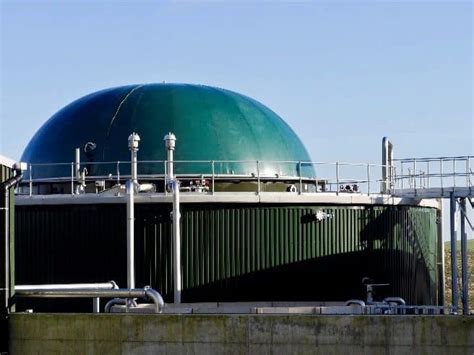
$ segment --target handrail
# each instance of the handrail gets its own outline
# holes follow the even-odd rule
[[[180,180],[204,178],[212,181],[212,191],[215,192],[214,182],[244,180],[257,182],[256,192],[258,196],[264,190],[261,182],[270,181],[293,181],[299,185],[299,193],[312,191],[303,191],[303,184],[309,183],[319,187],[324,186],[321,192],[333,192],[337,194],[345,188],[341,185],[351,184],[360,185],[353,191],[345,192],[380,193],[381,173],[383,165],[372,163],[331,162],[315,161],[266,160],[175,160],[174,165],[178,167],[188,164],[201,164],[196,173],[176,174]],[[31,163],[27,172],[27,182],[22,187],[28,187],[27,193],[24,188],[20,194],[25,194],[33,195],[33,187],[39,184],[58,183],[71,183],[71,194],[77,194],[73,187],[80,183],[99,181],[111,181],[119,184],[129,178],[129,161],[63,163]],[[138,174],[138,180],[164,180],[166,176],[166,160],[139,160],[137,163],[139,168],[145,164],[157,164],[155,168],[149,166],[147,172]],[[71,165],[71,172],[67,173],[66,169],[58,176],[50,177],[48,172],[42,169],[47,167],[66,166]],[[75,174],[74,163],[79,170],[83,167],[88,167],[90,175],[82,175],[80,182]],[[94,174],[94,166],[106,166],[107,164],[110,168],[98,170],[99,174]],[[235,171],[229,166],[223,168],[222,164],[241,164]],[[160,170],[164,167],[165,171],[157,173],[150,173],[153,169]],[[127,174],[122,172],[121,167]]]

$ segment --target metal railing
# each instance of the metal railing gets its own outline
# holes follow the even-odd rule
[[[255,183],[255,192],[259,194],[265,192],[263,188],[264,183],[270,181],[280,181],[294,184],[298,193],[341,193],[376,194],[381,193],[384,182],[382,178],[382,165],[369,163],[327,162],[293,161],[220,160],[182,160],[173,162],[177,178],[183,181],[192,181],[198,179],[206,180],[209,185],[209,193],[215,194],[216,183],[246,181]],[[76,194],[75,187],[81,182],[78,176],[78,170],[85,171],[83,183],[90,183],[98,181],[120,184],[130,178],[130,161],[111,161],[110,162],[54,163],[28,164],[28,170],[25,175],[23,184],[17,192],[24,195],[44,194],[35,188],[39,185],[59,183],[70,186],[69,193]],[[138,162],[138,180],[143,181],[161,183],[165,186],[167,160],[144,160]]]
[[[465,189],[472,190],[474,182],[474,156],[459,156],[455,157],[418,158],[394,159],[395,173],[393,180],[393,190],[398,190],[407,192],[412,191],[415,195],[429,189],[438,189],[442,195],[444,191],[451,191]]]

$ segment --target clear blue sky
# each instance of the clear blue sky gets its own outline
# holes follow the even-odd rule
[[[226,88],[254,97],[281,115],[300,136],[315,161],[379,161],[382,136],[387,135],[394,141],[397,157],[474,154],[473,91],[473,2],[352,1],[338,2],[251,2],[83,1],[1,1],[1,49],[0,154],[18,159],[31,136],[55,112],[78,97],[99,89],[131,83],[168,82],[202,83]]]

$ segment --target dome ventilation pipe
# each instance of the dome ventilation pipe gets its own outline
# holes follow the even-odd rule
[[[137,155],[140,139],[139,135],[133,132],[128,138],[128,146],[131,153],[131,177],[126,184],[127,206],[127,289],[135,289],[135,272],[134,249],[134,218],[135,220],[134,211],[134,194],[138,191],[137,170]],[[128,299],[128,304],[133,306],[134,302],[133,299]]]
[[[166,190],[173,193],[173,209],[172,216],[173,226],[172,230],[173,236],[173,257],[174,299],[175,304],[181,304],[181,292],[182,288],[181,283],[181,269],[180,222],[180,201],[179,197],[180,189],[180,184],[174,175],[174,160],[173,155],[176,144],[176,136],[170,132],[164,137],[165,146],[167,151],[167,176],[165,176],[166,182]]]
[[[382,146],[382,190],[381,188],[383,194],[389,193],[392,187],[393,183],[394,174],[393,173],[393,144],[389,141],[388,137],[383,137]]]

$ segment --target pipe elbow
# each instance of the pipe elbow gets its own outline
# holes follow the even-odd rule
[[[145,288],[145,294],[147,297],[153,301],[156,307],[156,313],[162,313],[165,304],[163,299],[159,292],[151,288]]]

